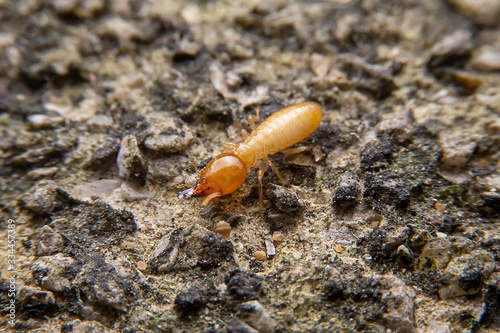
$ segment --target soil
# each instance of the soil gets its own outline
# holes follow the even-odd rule
[[[216,1],[56,0],[0,0],[0,201],[2,252],[0,287],[3,332],[496,332],[500,331],[500,6],[497,1],[373,0],[288,1],[284,0]],[[223,149],[223,142],[242,142],[241,128],[250,131],[247,118],[259,109],[261,121],[281,108],[306,101],[316,102],[324,108],[322,122],[311,136],[296,145],[309,149],[294,155],[275,154],[269,157],[291,186],[283,185],[269,167],[264,177],[264,209],[260,213],[257,168],[253,168],[241,188],[204,206],[201,199],[179,196],[183,185],[192,186],[198,177],[192,159],[200,170]]]

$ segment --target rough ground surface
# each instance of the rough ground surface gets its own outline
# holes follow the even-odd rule
[[[282,0],[221,1],[129,0],[0,0],[0,205],[2,242],[7,239],[7,218],[16,220],[16,326],[8,325],[4,307],[0,330],[15,332],[499,332],[500,225],[500,10],[498,1],[380,0],[298,2]],[[248,128],[245,119],[259,107],[263,118],[285,106],[304,101],[316,101],[324,107],[324,117],[317,131],[302,144],[313,149],[295,156],[276,155],[271,158],[293,186],[286,189],[270,170],[265,177],[265,212],[258,213],[258,191],[255,169],[239,190],[204,207],[199,200],[178,199],[178,184],[192,184],[197,175],[189,162],[193,158],[200,168],[222,149],[222,142],[241,140],[239,127]],[[2,253],[0,303],[7,305],[10,273]],[[227,239],[214,232],[215,224],[223,220],[233,229]]]

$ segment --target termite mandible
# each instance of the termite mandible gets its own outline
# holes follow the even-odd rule
[[[243,129],[242,133],[245,138],[243,143],[223,143],[224,152],[213,158],[201,172],[194,165],[199,177],[194,186],[180,193],[178,197],[190,198],[194,196],[204,197],[203,206],[218,197],[231,193],[240,187],[246,178],[249,168],[259,165],[258,175],[260,204],[260,211],[262,211],[263,201],[262,179],[265,171],[264,163],[271,167],[282,183],[289,185],[267,157],[278,152],[289,153],[299,153],[307,148],[284,149],[310,136],[320,123],[322,115],[321,105],[311,102],[306,102],[287,107],[273,114],[257,127],[255,123],[259,118],[259,113],[255,116],[249,116],[248,120],[252,130],[250,134]]]

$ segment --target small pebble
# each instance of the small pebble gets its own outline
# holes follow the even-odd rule
[[[326,76],[330,68],[332,60],[328,57],[316,53],[311,56],[311,65],[310,63],[311,69],[315,75],[322,78]]]
[[[397,254],[404,257],[411,257],[412,255],[410,250],[404,245],[400,245],[397,249]]]
[[[481,78],[475,75],[465,71],[461,71],[457,70],[455,71],[448,71],[449,76],[450,80],[451,80],[456,83],[469,90],[474,90],[478,88],[482,83],[482,82]]]
[[[278,231],[274,231],[276,232],[273,232],[272,237],[274,242],[278,243],[282,241],[283,240],[283,236],[282,232]]]
[[[462,68],[463,63],[470,57],[473,47],[471,31],[465,30],[458,30],[451,33],[445,34],[439,41],[434,44],[431,50],[431,56],[427,64],[428,68],[435,69],[439,67],[448,66]]]
[[[336,186],[333,194],[332,203],[337,207],[350,207],[356,203],[361,192],[359,181],[356,175],[350,172],[346,172],[340,176],[336,183]]]
[[[440,160],[441,166],[447,169],[456,169],[463,168],[466,164],[472,155],[477,146],[477,143],[473,141],[465,139],[461,136],[453,134],[446,133],[442,133],[439,138],[439,144],[442,150],[442,156]]]
[[[266,238],[265,241],[266,251],[268,259],[269,258],[274,257],[276,254],[276,250],[273,242],[270,238]]]
[[[109,127],[113,125],[113,119],[110,117],[105,115],[99,114],[101,115],[96,115],[92,117],[86,121],[87,124],[92,127],[98,128],[100,127],[105,128]]]
[[[266,252],[264,251],[255,251],[254,253],[255,259],[256,259],[260,261],[265,261],[266,259]]]
[[[254,300],[253,301],[245,302],[241,304],[240,309],[240,314],[242,319],[249,325],[257,331],[261,333],[274,333],[276,329],[276,325],[275,321],[266,309],[258,301]]]
[[[445,206],[441,203],[437,202],[434,204],[434,208],[439,211],[444,212],[445,210]]]
[[[322,152],[320,147],[318,146],[312,148],[312,152],[314,159],[315,162],[319,162],[320,161],[326,157],[326,154]]]
[[[465,16],[469,18],[477,24],[481,26],[498,26],[500,23],[499,16],[500,18],[500,2],[497,0],[447,0],[451,5],[455,7],[458,12]]]
[[[486,125],[486,132],[491,135],[494,134],[499,134],[500,132],[500,119],[497,119],[491,122]]]
[[[214,228],[214,232],[219,234],[226,239],[230,236],[231,228],[230,224],[225,221],[221,221],[217,222]]]
[[[40,114],[36,114],[28,116],[27,120],[30,127],[35,130],[50,128],[51,128],[64,123],[64,118],[59,116],[55,117],[51,117],[46,115]]]
[[[372,260],[372,256],[370,254],[366,254],[362,256],[363,260],[367,261],[371,261]]]
[[[146,270],[147,266],[147,263],[143,262],[144,261],[141,261],[137,262],[137,267],[138,269],[143,271]]]
[[[437,238],[445,238],[449,236],[445,233],[440,232],[436,232],[435,235]]]
[[[119,153],[117,159],[117,163],[119,171],[119,176],[126,180],[137,181],[140,185],[144,186],[146,182],[148,171],[148,163],[140,151],[136,137],[132,135],[128,135],[122,139]]]
[[[496,71],[500,70],[500,50],[486,49],[481,52],[473,59],[472,64],[475,69],[479,71],[489,72],[492,71]]]
[[[41,168],[33,170],[28,173],[28,176],[34,179],[38,179],[52,176],[58,172],[60,168],[56,167],[47,167],[45,168]]]

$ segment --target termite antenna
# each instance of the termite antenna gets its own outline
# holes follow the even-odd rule
[[[198,168],[193,159],[191,159],[191,163],[194,167],[198,175],[201,175],[201,173]]]

